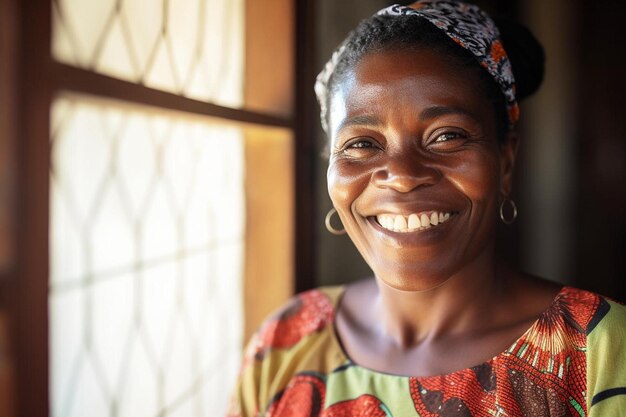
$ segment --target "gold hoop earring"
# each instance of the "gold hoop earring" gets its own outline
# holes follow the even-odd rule
[[[330,209],[325,218],[325,225],[327,229],[331,234],[338,235],[342,235],[346,233],[345,229],[336,229],[332,226],[331,222],[331,218],[333,214],[337,213],[337,211],[334,207]]]
[[[501,203],[499,211],[500,215],[500,217],[503,223],[509,225],[513,223],[514,223],[517,218],[518,214],[517,208],[515,202],[511,199],[507,197],[505,197],[503,201]],[[507,219],[504,214],[504,207],[506,202],[508,202],[512,211],[512,217]]]

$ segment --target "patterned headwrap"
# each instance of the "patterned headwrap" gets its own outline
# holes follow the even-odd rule
[[[394,5],[378,11],[377,15],[395,16],[414,15],[424,18],[441,30],[456,43],[469,51],[474,55],[478,62],[494,79],[504,95],[508,113],[509,124],[512,128],[519,118],[519,108],[515,96],[515,82],[510,61],[503,47],[500,37],[500,32],[492,19],[476,6],[456,1],[440,0],[421,0],[406,6]],[[315,90],[321,109],[321,119],[324,130],[328,133],[327,116],[328,83],[346,47],[347,38],[335,52],[317,77]]]

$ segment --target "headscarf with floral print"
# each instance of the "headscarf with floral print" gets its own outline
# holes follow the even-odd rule
[[[482,67],[493,77],[503,94],[506,102],[509,122],[509,127],[513,127],[519,118],[519,109],[515,94],[515,81],[510,61],[500,39],[500,32],[492,19],[477,6],[457,1],[439,0],[421,0],[406,6],[394,5],[381,10],[376,15],[397,16],[414,15],[424,18],[442,31],[455,42],[472,53]],[[321,118],[324,130],[328,131],[326,124],[328,87],[328,83],[346,47],[347,39],[334,53],[324,68],[317,77],[315,88],[316,93],[321,109]]]

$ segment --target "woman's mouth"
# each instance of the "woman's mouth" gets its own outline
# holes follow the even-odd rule
[[[379,225],[385,229],[395,232],[406,233],[427,229],[442,224],[449,220],[454,213],[450,212],[426,211],[428,212],[413,213],[407,216],[396,214],[380,214],[376,216],[376,220]]]

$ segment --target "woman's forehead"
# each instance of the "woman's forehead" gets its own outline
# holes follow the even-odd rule
[[[487,95],[478,88],[479,80],[475,72],[461,65],[457,65],[439,54],[428,49],[411,51],[391,51],[371,53],[363,57],[351,70],[337,87],[331,97],[330,108],[330,130],[334,133],[345,119],[365,114],[374,115],[387,115],[391,112],[420,113],[430,108],[450,108],[474,115],[478,119],[486,106],[491,109]]]

